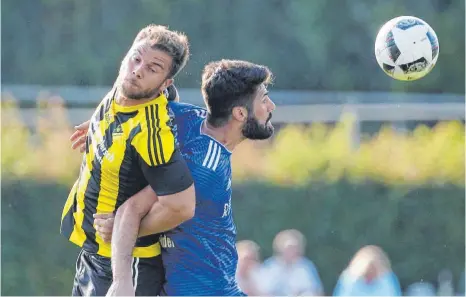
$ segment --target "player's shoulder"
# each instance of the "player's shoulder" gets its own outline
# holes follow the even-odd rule
[[[224,172],[230,164],[230,160],[231,152],[223,145],[217,141],[205,135],[199,135],[202,139],[201,141],[203,144],[203,150],[202,150],[198,161],[200,165],[209,170],[216,172]]]
[[[143,105],[137,109],[138,119],[132,125],[136,127],[131,130],[129,137],[132,145],[147,164],[154,166],[164,164],[169,161],[175,149],[175,136],[173,127],[172,118],[167,107],[167,99],[162,93],[159,98],[150,103]]]
[[[181,151],[191,172],[193,178],[200,192],[201,198],[212,197],[213,194],[219,196],[215,199],[223,199],[227,197],[231,186],[231,163],[230,159],[231,153],[225,147],[215,140],[203,134],[200,134],[195,137],[191,137]]]
[[[183,152],[187,159],[193,163],[198,167],[205,171],[215,172],[215,174],[222,174],[230,172],[230,162],[231,152],[223,145],[211,137],[201,133],[200,134],[188,140],[185,145]]]
[[[187,117],[196,118],[206,118],[208,113],[206,109],[198,106],[187,103],[179,102],[174,102],[172,101],[168,103],[169,109],[173,114],[175,117],[180,116],[184,118],[189,118]]]
[[[157,99],[152,102],[143,105],[137,109],[137,115],[133,124],[138,126],[137,133],[144,135],[149,138],[158,138],[162,137],[164,142],[165,142],[164,136],[168,135],[170,139],[169,140],[170,142],[173,135],[173,118],[168,107],[168,102],[165,96],[162,93]]]

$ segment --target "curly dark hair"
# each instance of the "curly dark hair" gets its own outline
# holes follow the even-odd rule
[[[230,118],[234,107],[241,106],[246,107],[248,111],[252,109],[253,96],[261,84],[267,85],[272,82],[273,74],[266,66],[260,65],[245,61],[237,60],[224,60],[212,62],[206,65],[203,71],[202,80],[202,91],[203,97],[209,112],[208,119],[209,124],[215,127],[219,127],[225,125]]]

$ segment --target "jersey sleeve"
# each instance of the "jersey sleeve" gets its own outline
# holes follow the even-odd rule
[[[142,171],[144,176],[155,192],[160,196],[170,195],[184,190],[193,184],[191,175],[185,161],[178,150],[176,149],[174,135],[170,124],[171,120],[167,110],[166,105],[151,105],[144,108],[145,116],[145,120],[141,125],[141,132],[135,135],[131,142],[138,163]]]
[[[157,166],[150,166],[141,159],[139,161],[143,174],[146,179],[156,194],[160,196],[164,196],[174,194],[183,191],[193,184],[193,181],[191,173],[185,161],[178,150],[176,150],[172,153],[170,161]]]
[[[141,132],[135,135],[131,141],[131,143],[137,154],[148,166],[152,167],[164,164],[170,160],[175,148],[175,143],[174,134],[172,130],[171,121],[166,105],[162,104],[158,104],[145,107],[143,112],[145,120],[141,121]]]

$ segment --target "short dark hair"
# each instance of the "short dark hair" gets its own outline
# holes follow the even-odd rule
[[[170,86],[169,85],[165,91],[165,95],[168,101],[180,102],[179,101],[179,97],[178,92],[176,88],[172,83]]]
[[[166,26],[151,24],[142,29],[137,35],[133,44],[143,40],[147,40],[152,48],[161,50],[170,55],[173,59],[169,75],[170,79],[177,75],[181,69],[185,66],[189,58],[190,53],[189,44],[187,36],[183,33],[170,30]]]
[[[272,72],[265,66],[239,60],[222,60],[208,63],[203,70],[202,81],[202,94],[209,113],[207,119],[209,123],[215,127],[220,127],[227,123],[231,116],[233,108],[239,106],[247,107],[248,111],[252,110],[252,102],[253,96],[261,84],[267,85],[272,82]]]

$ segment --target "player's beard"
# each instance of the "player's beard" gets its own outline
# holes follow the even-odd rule
[[[270,114],[265,124],[261,124],[250,112],[248,118],[242,129],[242,133],[245,138],[253,140],[264,140],[270,138],[274,132],[274,128],[269,122],[273,114]]]
[[[161,87],[163,83],[158,86],[157,88],[142,90],[137,91],[135,90],[131,90],[130,88],[126,88],[124,82],[120,84],[122,92],[122,93],[126,98],[136,100],[140,100],[152,98],[156,98],[161,93],[160,88]]]

